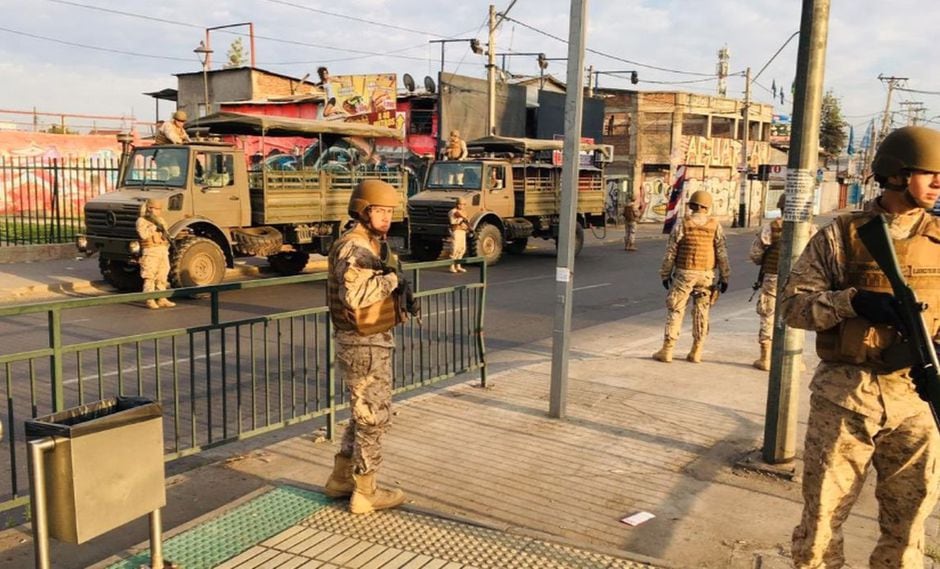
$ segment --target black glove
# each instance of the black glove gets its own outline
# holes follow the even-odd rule
[[[930,402],[928,387],[928,382],[930,379],[930,375],[928,375],[927,370],[924,365],[917,365],[910,368],[909,374],[914,384],[916,392],[921,399],[926,402]],[[940,350],[940,346],[935,345],[934,344],[935,350]]]
[[[900,321],[899,315],[895,307],[896,301],[893,295],[886,293],[863,290],[858,290],[851,300],[851,305],[856,313],[863,318],[874,324],[888,324],[897,325]]]
[[[671,282],[671,277],[669,278],[663,279],[662,282],[663,287],[667,290],[669,290]]]
[[[727,291],[728,287],[728,282],[725,280],[719,280],[718,285],[719,292],[723,294]]]
[[[402,304],[407,312],[414,317],[420,317],[420,304],[415,297],[409,281],[400,274],[399,279],[398,292],[400,296]]]

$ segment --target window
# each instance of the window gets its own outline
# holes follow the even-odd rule
[[[708,117],[704,115],[688,114],[683,115],[682,135],[689,136],[698,136],[707,137]]]
[[[219,153],[213,152],[201,152],[196,154],[194,177],[194,183],[205,187],[216,188],[234,185],[234,158],[232,154]]]
[[[491,166],[489,169],[489,175],[487,188],[491,190],[501,190],[505,188],[505,171],[503,166]]]
[[[735,119],[731,118],[713,116],[712,119],[712,128],[711,137],[716,138],[734,138],[735,132]]]

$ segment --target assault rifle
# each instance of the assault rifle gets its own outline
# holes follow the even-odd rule
[[[914,291],[905,280],[900,269],[893,244],[888,234],[886,222],[881,214],[858,228],[859,237],[890,283],[896,303],[895,307],[899,315],[902,337],[901,341],[906,344],[912,358],[912,378],[916,373],[915,382],[918,393],[929,405],[936,424],[940,430],[940,376],[938,376],[938,358],[933,341],[922,314],[927,306],[918,300]]]
[[[401,262],[398,256],[389,247],[387,241],[382,240],[380,255],[384,273],[388,273],[395,272],[398,278],[399,285],[395,292],[399,297],[403,310],[415,318],[421,326],[421,310],[420,301],[415,297],[413,289],[410,282],[406,278],[401,266]]]

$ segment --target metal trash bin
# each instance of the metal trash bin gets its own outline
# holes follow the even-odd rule
[[[161,508],[166,504],[162,407],[152,400],[136,397],[118,397],[95,402],[26,421],[25,432],[28,440],[51,438],[53,442],[48,451],[42,453],[41,479],[35,481],[44,485],[46,514],[49,535],[65,542],[79,544]]]

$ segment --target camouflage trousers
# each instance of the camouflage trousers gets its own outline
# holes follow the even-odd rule
[[[467,231],[460,229],[452,230],[452,245],[450,258],[454,260],[459,260],[463,258],[466,252]]]
[[[140,274],[143,281],[143,292],[148,292],[165,290],[168,284],[169,264],[169,249],[165,246],[156,246],[143,249],[142,255],[140,259]]]
[[[625,222],[625,232],[624,241],[625,249],[631,250],[636,248],[635,242],[636,238],[637,228],[638,223],[634,221],[632,222]]]
[[[763,279],[759,293],[756,307],[756,311],[759,316],[760,324],[758,337],[760,343],[771,342],[773,335],[773,325],[775,310],[777,287],[777,274],[765,274]]]
[[[382,462],[381,439],[390,426],[392,390],[392,349],[387,347],[338,344],[337,364],[350,398],[351,417],[342,439],[341,454],[351,458],[356,474],[367,474],[376,470]]]
[[[880,538],[869,560],[869,567],[876,569],[919,569],[923,567],[925,522],[936,504],[940,473],[937,468],[937,460],[940,455],[940,437],[928,411],[895,417],[894,409],[889,406],[880,421],[843,408],[813,393],[804,452],[803,498],[804,504],[801,522],[793,531],[792,556],[797,569],[842,567],[844,563],[842,526],[862,489],[869,466],[873,465],[877,475],[875,491],[879,507]]]
[[[668,341],[674,341],[678,339],[687,304],[692,300],[692,331],[693,339],[697,341],[703,341],[708,334],[708,321],[711,302],[710,297],[714,276],[713,272],[697,271],[691,271],[676,269],[674,275],[674,279],[668,292],[666,300],[666,307],[667,311],[664,337]]]

